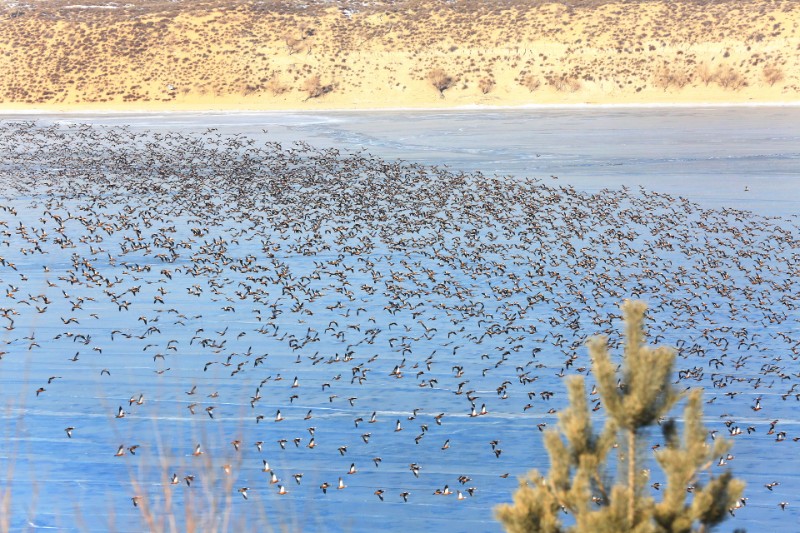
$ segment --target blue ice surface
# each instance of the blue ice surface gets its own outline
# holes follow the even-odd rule
[[[374,182],[374,193],[389,220],[418,220],[414,229],[328,215],[331,205],[293,207],[299,211],[278,216],[269,202],[246,214],[261,224],[241,218],[237,204],[214,207],[225,215],[206,220],[195,213],[163,210],[152,219],[151,207],[170,205],[165,193],[103,189],[99,205],[83,193],[68,198],[60,186],[90,187],[100,161],[63,161],[54,153],[26,175],[42,174],[23,195],[15,185],[21,163],[7,155],[3,165],[3,255],[1,305],[14,329],[3,330],[0,472],[12,491],[10,528],[140,531],[144,514],[130,499],[138,495],[155,514],[184,524],[188,507],[208,529],[267,524],[274,529],[343,531],[398,530],[498,531],[491,508],[510,499],[519,475],[549,465],[537,423],[554,428],[567,399],[562,376],[584,373],[589,363],[583,339],[611,326],[611,342],[619,341],[617,303],[636,294],[652,304],[650,334],[664,344],[683,347],[675,366],[684,373],[679,386],[705,386],[705,424],[723,437],[739,426],[728,465],[748,483],[747,502],[723,528],[774,529],[798,522],[798,419],[794,415],[798,330],[797,296],[800,116],[797,108],[756,107],[472,112],[87,116],[38,116],[37,124],[80,133],[81,124],[113,129],[122,124],[157,144],[128,150],[179,162],[188,155],[173,151],[163,135],[198,136],[210,150],[215,133],[293,148],[295,142],[415,163],[401,168],[410,176],[429,165],[468,176],[444,208],[458,211],[458,198],[524,190],[542,205],[521,204],[508,195],[491,197],[507,211],[475,220],[450,219],[425,201],[439,182],[433,169],[404,187],[421,186],[419,204],[391,203],[391,182]],[[163,235],[186,245],[173,263],[158,257]],[[122,225],[114,230],[95,229],[93,242],[79,214]],[[471,417],[471,402],[456,391],[460,382],[489,410],[487,415]],[[565,238],[560,230],[587,213],[586,233]],[[328,193],[313,180],[291,184],[311,198]],[[241,271],[221,258],[252,259],[260,272]],[[289,492],[281,496],[262,468],[265,459]],[[56,244],[58,213],[75,248]],[[447,485],[453,492],[475,486],[472,498],[433,495]],[[312,231],[300,212],[319,219],[319,240],[308,246]],[[136,174],[158,185],[158,177],[142,158]],[[199,151],[198,162],[224,166],[209,149]],[[130,249],[136,227],[152,249]],[[106,279],[87,281],[85,260]],[[316,154],[300,148],[302,167]],[[652,480],[661,480],[655,461],[650,462]],[[660,433],[654,428],[647,440],[659,445]],[[641,276],[643,266],[665,275]],[[369,241],[363,255],[348,252]],[[613,231],[635,232],[629,242]],[[135,444],[137,453],[114,454]],[[236,490],[249,486],[247,501]],[[418,479],[408,466],[421,465]],[[366,368],[366,380],[352,380]]]

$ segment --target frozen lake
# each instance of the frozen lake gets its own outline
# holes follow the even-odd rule
[[[127,124],[136,129],[161,128],[185,133],[214,127],[218,133],[286,143],[302,140],[314,146],[355,150],[364,149],[376,156],[494,174],[536,177],[548,180],[553,175],[578,189],[595,192],[603,188],[644,186],[652,190],[688,198],[705,206],[749,209],[764,215],[797,215],[800,204],[799,170],[800,166],[800,107],[749,107],[557,109],[553,110],[505,110],[486,112],[390,112],[311,114],[132,115],[121,118],[90,116],[92,124]],[[74,116],[65,119],[84,121],[90,117]]]
[[[181,531],[189,507],[204,529],[286,528],[310,531],[428,530],[499,531],[491,507],[510,500],[518,475],[548,466],[538,426],[552,428],[566,399],[563,375],[584,374],[589,364],[583,340],[599,332],[618,342],[618,302],[631,296],[647,299],[652,309],[651,339],[679,348],[680,383],[706,388],[706,426],[734,441],[730,469],[747,481],[747,503],[722,529],[772,530],[800,523],[798,373],[800,266],[800,109],[793,107],[694,108],[296,114],[13,116],[0,123],[0,281],[0,340],[0,472],[11,490],[10,528],[141,531],[148,512],[173,518]],[[447,485],[453,495],[433,495]]]

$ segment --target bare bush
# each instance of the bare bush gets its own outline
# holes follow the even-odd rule
[[[280,78],[277,75],[273,75],[271,79],[266,83],[266,89],[274,96],[278,96],[285,93],[289,90],[289,86],[288,86],[281,82]]]
[[[307,93],[307,97],[306,100],[320,97],[328,93],[333,91],[333,84],[325,85],[322,84],[320,76],[318,75],[313,75],[307,78],[303,84],[303,91]]]
[[[529,90],[530,93],[538,89],[541,85],[541,81],[536,77],[532,75],[528,74],[529,75],[524,76],[520,82],[521,85]]]
[[[723,88],[735,91],[747,86],[747,81],[740,73],[730,66],[720,66],[715,77],[718,84]]]
[[[654,74],[654,86],[661,88],[665,93],[671,86],[677,89],[681,89],[687,85],[690,80],[690,76],[686,73],[679,70],[673,69],[666,65],[662,65]]]
[[[444,98],[444,91],[451,87],[456,81],[441,68],[434,68],[428,73],[427,78],[430,83],[439,91],[441,97]]]
[[[495,85],[495,81],[490,78],[482,78],[479,82],[479,88],[482,94],[488,94],[493,89]]]
[[[570,76],[562,75],[561,76],[549,78],[548,83],[558,91],[561,92],[577,92],[581,87],[580,80]]]
[[[765,81],[768,85],[772,86],[784,80],[785,77],[782,69],[776,65],[766,65],[763,70],[763,77]]]
[[[703,82],[707,87],[711,82],[715,81],[716,72],[706,63],[700,63],[696,68],[695,74],[701,82]]]
[[[259,93],[263,86],[258,85],[254,85],[246,83],[239,84],[237,92],[244,96],[248,96]]]

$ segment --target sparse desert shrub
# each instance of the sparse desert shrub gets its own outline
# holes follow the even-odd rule
[[[674,87],[680,89],[687,85],[690,80],[689,75],[684,72],[671,68],[667,65],[663,65],[655,71],[653,81],[655,86],[662,89],[666,92],[670,87]]]
[[[244,83],[239,87],[239,91],[243,96],[247,96],[258,93],[261,89],[261,85],[252,85],[248,83]]]
[[[482,94],[488,94],[493,89],[495,85],[495,81],[490,78],[482,78],[479,82],[479,88]]]
[[[303,91],[307,93],[309,98],[315,98],[321,96],[322,87],[320,75],[314,75],[307,78],[306,79],[303,84]]]
[[[455,82],[452,76],[448,75],[442,68],[434,68],[428,73],[427,78],[430,83],[439,91],[441,97],[444,98],[444,91],[451,87]]]
[[[289,87],[282,82],[278,76],[273,74],[273,75],[266,84],[266,89],[274,96],[278,96],[288,91]]]
[[[330,92],[334,89],[332,84],[324,85],[322,84],[320,76],[317,74],[307,78],[303,84],[303,91],[307,93],[307,100],[320,97]]]
[[[700,64],[696,67],[696,71],[695,71],[697,78],[707,86],[715,80],[716,73],[706,62]]]
[[[765,81],[768,85],[772,86],[784,80],[784,73],[782,69],[776,65],[766,65],[763,70],[763,77]]]
[[[541,85],[541,81],[536,77],[532,75],[528,74],[529,75],[524,76],[520,82],[521,85],[529,90],[530,93],[538,89]]]
[[[561,92],[576,92],[581,88],[581,84],[579,80],[573,77],[566,75],[559,76],[548,78],[548,83],[558,91]]]
[[[717,82],[722,88],[729,89],[734,91],[738,90],[747,85],[746,79],[737,71],[731,66],[720,66],[716,73],[715,78]]]

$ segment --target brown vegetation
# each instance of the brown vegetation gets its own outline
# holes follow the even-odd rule
[[[665,92],[671,88],[680,89],[684,88],[691,80],[690,75],[685,72],[673,68],[668,65],[664,65],[655,72],[653,83],[657,87],[663,89]]]
[[[763,75],[765,82],[772,86],[784,80],[785,76],[783,70],[779,67],[775,65],[766,65],[763,70]]]
[[[334,89],[332,84],[324,85],[321,81],[321,77],[317,74],[314,75],[309,77],[303,82],[303,90],[307,95],[307,99],[318,98],[330,92]]]
[[[528,74],[523,77],[520,81],[521,85],[529,90],[530,93],[538,89],[541,85],[541,81],[533,75]]]
[[[720,66],[715,76],[716,81],[722,88],[736,91],[747,85],[747,81],[740,72],[733,67],[725,65],[727,66]]]
[[[488,94],[493,89],[495,85],[495,81],[491,78],[482,78],[479,82],[479,88],[482,94]]]
[[[470,103],[491,92],[513,103],[525,103],[536,90],[538,100],[563,101],[651,99],[700,98],[714,90],[721,98],[795,100],[800,86],[800,4],[793,2],[705,2],[697,0],[612,3],[601,0],[581,0],[569,3],[460,0],[448,5],[407,0],[365,4],[339,0],[334,4],[318,1],[256,3],[214,0],[196,2],[156,0],[139,5],[119,4],[113,9],[80,9],[63,0],[0,7],[0,67],[7,74],[0,78],[0,104],[65,105],[84,103],[99,105],[205,102],[211,97],[238,105],[245,101],[267,109],[279,100],[295,106],[310,105],[333,90],[333,85],[307,88],[308,78],[336,80],[336,93],[323,100],[398,105],[437,105],[431,85],[452,104]]]
[[[580,81],[568,75],[559,75],[561,76],[550,77],[547,83],[560,92],[573,92],[578,91],[581,87]]]
[[[290,87],[282,83],[278,75],[274,74],[267,82],[265,88],[274,96],[278,96],[285,93],[285,92],[289,91]]]
[[[705,62],[698,65],[696,70],[696,74],[699,80],[706,86],[713,82],[715,78],[715,71]]]
[[[427,76],[428,81],[439,91],[440,97],[444,98],[444,91],[451,87],[454,83],[454,79],[450,76],[441,68],[435,68],[430,71]]]

